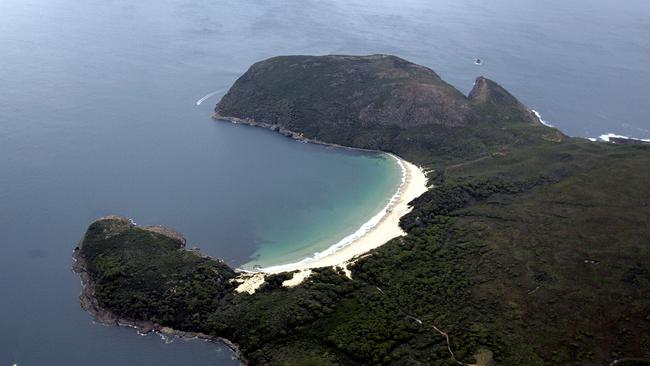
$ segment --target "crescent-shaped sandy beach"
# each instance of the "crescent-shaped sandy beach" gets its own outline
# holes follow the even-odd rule
[[[412,210],[408,203],[427,191],[427,179],[423,169],[403,159],[392,155],[397,159],[402,169],[402,182],[389,205],[385,208],[386,212],[379,222],[362,236],[345,246],[326,255],[313,258],[308,258],[299,262],[269,267],[254,273],[243,273],[240,279],[241,283],[236,291],[252,293],[264,282],[264,277],[268,274],[297,271],[293,278],[284,282],[284,286],[294,286],[300,283],[309,276],[312,268],[329,267],[339,267],[347,271],[347,266],[357,258],[384,244],[395,237],[406,235],[399,225],[400,218]]]

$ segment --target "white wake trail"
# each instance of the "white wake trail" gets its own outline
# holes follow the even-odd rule
[[[219,93],[221,93],[228,89],[227,88],[223,88],[216,91],[210,93],[199,99],[196,103],[197,106],[201,105],[204,101],[213,96]]]

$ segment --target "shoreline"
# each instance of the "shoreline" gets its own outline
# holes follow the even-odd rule
[[[83,243],[83,238],[80,243],[73,251],[72,257],[74,262],[72,266],[72,270],[79,275],[82,289],[79,298],[81,308],[92,316],[95,323],[107,326],[122,326],[136,329],[137,333],[143,336],[153,332],[157,334],[166,342],[171,338],[176,338],[188,340],[200,340],[215,343],[222,344],[232,351],[234,356],[245,366],[249,365],[249,363],[242,353],[237,344],[225,338],[219,337],[214,337],[203,333],[195,332],[187,332],[178,330],[155,323],[149,320],[139,320],[123,317],[105,309],[100,306],[95,296],[95,286],[87,272],[86,267],[86,261],[80,254]],[[174,231],[163,227],[158,226],[147,228],[159,233],[176,237],[177,234],[182,238],[184,243],[184,238]]]
[[[397,190],[390,199],[388,204],[352,234],[320,252],[296,262],[261,268],[258,272],[273,274],[295,271],[303,271],[321,267],[340,267],[344,268],[356,258],[382,245],[392,239],[406,234],[399,225],[400,218],[410,211],[409,202],[416,198],[427,190],[426,177],[423,171],[415,165],[392,154],[388,154],[398,161],[402,172],[401,182]]]
[[[397,237],[406,235],[399,225],[400,218],[413,209],[407,204],[428,190],[426,174],[423,169],[391,153],[382,151],[344,146],[306,138],[301,134],[273,125],[235,118],[224,117],[214,114],[213,119],[268,129],[296,140],[335,148],[388,154],[396,160],[402,170],[402,180],[397,190],[383,209],[354,233],[325,250],[327,254],[319,258],[310,257],[298,262],[264,268],[259,271],[236,269],[240,274],[238,278],[240,284],[234,291],[253,293],[264,281],[266,275],[287,272],[294,272],[294,277],[283,282],[283,286],[290,287],[298,285],[310,275],[313,268],[328,267],[341,267],[348,277],[352,276],[347,266],[370,251]],[[96,323],[109,326],[124,326],[136,329],[139,334],[144,335],[153,332],[161,336],[165,341],[169,338],[196,339],[226,345],[243,365],[249,365],[248,361],[241,352],[237,344],[225,338],[212,336],[202,333],[181,331],[160,325],[149,320],[139,320],[122,317],[101,307],[95,297],[94,284],[87,272],[85,261],[80,255],[80,250],[83,245],[83,239],[73,252],[74,263],[72,268],[80,277],[82,288],[79,298],[81,307],[92,316]],[[159,233],[185,241],[181,234],[162,226],[152,226],[145,228]],[[337,245],[357,233],[377,216],[378,220],[360,235],[337,248]],[[207,256],[194,249],[185,249],[201,256]],[[136,224],[130,219],[131,225]]]
[[[287,137],[303,142],[351,150],[385,153],[396,159],[402,170],[402,181],[398,189],[384,208],[352,234],[322,251],[296,262],[272,266],[253,271],[238,269],[242,274],[241,284],[236,291],[252,293],[263,283],[265,275],[286,272],[296,272],[293,278],[284,282],[284,286],[296,286],[308,277],[312,269],[323,267],[340,267],[350,276],[347,266],[361,256],[395,238],[406,234],[399,225],[400,218],[409,212],[412,208],[407,204],[428,190],[426,174],[423,169],[391,153],[381,151],[343,146],[307,138],[302,134],[271,124],[257,122],[253,120],[222,116],[216,113],[212,116],[216,120],[262,128],[278,132]]]
[[[395,160],[399,166],[401,175],[400,178],[400,183],[394,193],[390,198],[388,203],[352,233],[319,252],[315,252],[310,256],[306,257],[294,262],[273,265],[259,268],[257,271],[267,273],[277,273],[299,269],[305,265],[309,265],[333,255],[358,241],[371,232],[384,221],[385,217],[389,214],[398,202],[404,190],[408,177],[409,173],[404,161],[393,154],[386,153]]]
[[[574,137],[586,139],[593,142],[621,143],[636,144],[645,144],[650,143],[650,138],[646,138],[630,137],[610,132],[602,134],[597,137],[590,137],[576,136]],[[557,128],[557,127],[542,119],[541,114],[534,109],[529,110],[536,116],[540,123],[548,127]]]
[[[353,147],[326,142],[319,140],[307,138],[303,134],[287,129],[275,124],[260,122],[250,119],[243,119],[235,117],[223,116],[215,112],[212,117],[212,118],[218,121],[223,121],[232,123],[245,125],[253,127],[257,127],[277,132],[282,135],[301,142],[310,143],[318,145],[349,150],[362,151],[369,152],[393,154],[380,150],[361,148]]]

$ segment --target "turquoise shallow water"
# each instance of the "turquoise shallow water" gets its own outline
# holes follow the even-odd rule
[[[331,247],[355,232],[387,205],[390,199],[400,186],[402,172],[395,159],[387,154],[348,151],[344,157],[338,161],[331,161],[335,166],[333,175],[319,182],[323,194],[304,198],[312,203],[298,210],[289,207],[270,213],[256,232],[257,248],[253,255],[252,260],[241,267],[248,270],[258,267],[267,267],[296,262],[311,257]],[[313,167],[303,168],[302,173],[309,175]]]
[[[206,94],[228,87],[253,62],[279,54],[392,53],[430,67],[455,86],[468,92],[475,77],[482,74],[498,81],[547,120],[572,135],[591,137],[610,132],[650,139],[650,121],[647,117],[650,79],[650,3],[646,0],[611,1],[607,0],[466,0],[342,1],[176,0],[1,0],[0,9],[0,323],[0,365],[24,365],[237,365],[226,348],[204,343],[179,341],[167,345],[156,336],[139,337],[132,329],[98,326],[80,309],[77,298],[80,288],[77,276],[70,271],[71,252],[91,219],[108,214],[127,215],[142,224],[162,224],[174,227],[209,254],[223,257],[232,265],[244,264],[257,254],[275,254],[274,245],[285,258],[303,256],[290,249],[306,235],[300,229],[318,216],[314,237],[326,238],[354,220],[327,220],[329,212],[360,213],[358,223],[372,211],[371,198],[387,195],[363,190],[364,203],[355,204],[354,190],[368,189],[374,161],[356,178],[345,165],[365,160],[353,154],[295,142],[264,130],[215,122],[210,117],[218,93],[197,106],[196,102]],[[482,66],[473,65],[477,56],[484,61]],[[331,195],[323,202],[307,200]]]

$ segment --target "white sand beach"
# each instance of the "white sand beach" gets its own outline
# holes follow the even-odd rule
[[[395,198],[387,207],[387,212],[377,224],[360,237],[343,247],[324,256],[309,258],[299,262],[265,268],[256,273],[245,273],[238,279],[241,283],[236,291],[253,293],[263,282],[263,274],[270,274],[294,271],[298,271],[293,278],[282,283],[286,286],[293,286],[297,285],[310,275],[312,268],[329,267],[340,267],[347,270],[347,265],[357,258],[382,245],[394,238],[406,234],[399,226],[399,219],[411,210],[408,203],[427,191],[427,179],[423,170],[413,164],[396,156],[403,169],[403,181]]]

